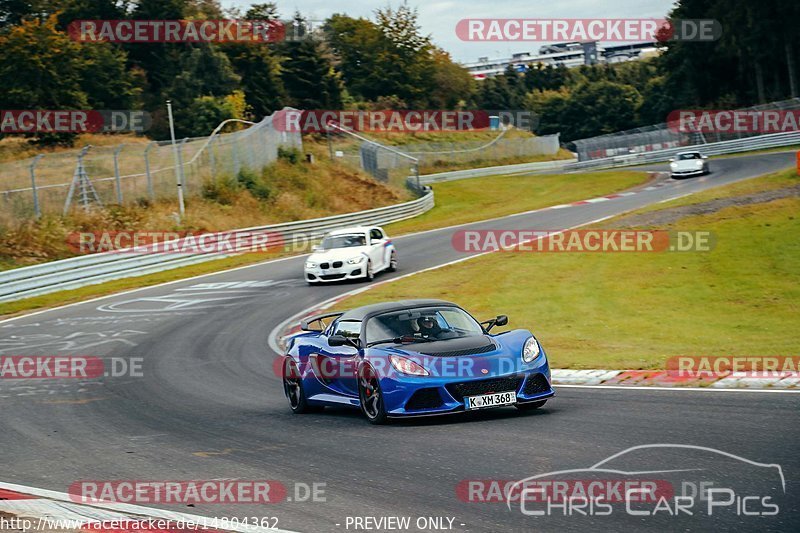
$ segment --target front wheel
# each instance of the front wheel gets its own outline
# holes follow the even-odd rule
[[[364,365],[359,372],[358,389],[359,393],[360,405],[362,412],[370,423],[377,425],[386,423],[388,419],[385,408],[382,392],[380,386],[380,381],[378,376],[370,365]]]
[[[524,412],[537,410],[546,404],[546,400],[539,401],[519,404],[515,404],[515,407],[519,410]]]
[[[324,407],[310,405],[306,398],[301,375],[295,362],[290,357],[286,357],[284,362],[283,383],[284,391],[293,412],[297,414],[302,414],[321,411]]]
[[[371,261],[368,260],[367,264],[366,265],[366,272],[364,277],[364,281],[370,282],[374,280],[375,273],[374,272]]]

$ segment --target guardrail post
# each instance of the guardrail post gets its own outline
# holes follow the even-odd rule
[[[118,156],[121,151],[125,145],[123,143],[118,146],[114,151],[113,155],[114,161],[114,167],[116,188],[116,192],[117,200],[118,204],[122,205],[123,201],[123,195],[121,185],[121,180],[118,161]]]
[[[148,196],[150,200],[154,200],[155,198],[149,159],[149,151],[153,146],[158,144],[154,141],[147,145],[144,151],[145,170],[147,183]]]
[[[41,154],[35,157],[30,165],[30,170],[31,186],[32,192],[35,217],[38,218],[41,216],[41,213],[37,188],[35,174],[35,168],[39,161],[45,155]]]

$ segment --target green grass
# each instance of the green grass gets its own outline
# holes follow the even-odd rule
[[[788,187],[800,184],[800,178],[794,170],[788,171],[784,170],[754,179],[749,179],[730,184],[711,188],[701,192],[662,203],[653,204],[629,213],[633,214],[649,212],[709,201],[719,198],[745,195]]]
[[[386,229],[390,235],[394,235],[489,219],[617,192],[645,182],[648,176],[646,172],[610,171],[597,173],[498,176],[482,178],[474,178],[434,184],[436,206],[430,211],[416,218],[388,225]]]
[[[382,285],[338,304],[343,308],[390,299],[431,297],[456,300],[482,320],[500,314],[509,314],[512,327],[532,329],[541,340],[555,368],[598,368],[647,369],[662,368],[667,357],[682,355],[796,355],[800,350],[800,240],[800,198],[786,198],[768,203],[729,207],[711,214],[684,218],[665,229],[707,230],[715,232],[718,246],[710,252],[616,254],[568,253],[496,253]],[[783,177],[777,176],[719,188],[712,197],[737,196],[745,189],[767,186]],[[708,193],[695,196],[694,201],[702,200]]]

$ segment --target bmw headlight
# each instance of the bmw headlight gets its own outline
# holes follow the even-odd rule
[[[696,166],[701,167],[703,165],[703,161],[701,160],[697,160],[696,162]]]
[[[312,269],[317,267],[318,266],[317,263],[312,262],[308,261],[310,262],[306,262],[305,267],[308,269]]]
[[[541,354],[541,350],[538,341],[533,337],[531,337],[525,342],[522,353],[522,358],[525,363],[531,363]]]
[[[671,164],[670,162],[670,167],[673,168],[673,169],[678,167],[678,164],[676,162],[672,162]]]
[[[350,264],[357,264],[361,263],[364,259],[364,256],[359,256],[357,257],[351,258],[347,260],[347,263]]]

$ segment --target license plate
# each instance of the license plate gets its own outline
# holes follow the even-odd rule
[[[478,409],[495,407],[509,405],[516,403],[516,393],[513,391],[507,392],[495,393],[477,396],[465,397],[464,400],[466,409]]]

